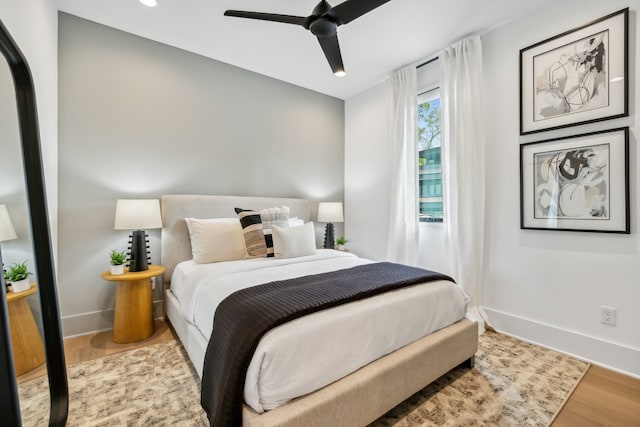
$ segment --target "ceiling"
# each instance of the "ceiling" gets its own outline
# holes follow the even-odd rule
[[[299,26],[222,16],[225,10],[234,9],[292,15],[308,16],[319,0],[157,0],[158,6],[154,8],[145,7],[137,0],[57,0],[59,10],[77,16],[300,86],[342,99],[347,99],[380,82],[395,69],[428,57],[449,44],[467,35],[480,32],[542,7],[553,0],[393,0],[338,29],[339,42],[347,75],[340,78],[333,75],[317,40],[310,32]],[[334,6],[343,1],[329,0]]]

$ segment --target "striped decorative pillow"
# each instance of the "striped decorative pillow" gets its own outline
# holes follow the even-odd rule
[[[248,255],[254,257],[274,257],[273,242],[271,232],[271,225],[276,225],[280,227],[289,227],[288,218],[290,209],[286,206],[258,210],[257,211],[239,208],[235,208],[235,211],[238,215],[243,231],[245,246]]]

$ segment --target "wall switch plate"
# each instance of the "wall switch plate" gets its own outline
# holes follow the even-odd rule
[[[616,308],[604,306],[601,306],[601,323],[611,325],[616,325]]]

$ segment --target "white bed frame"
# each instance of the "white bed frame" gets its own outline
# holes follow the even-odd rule
[[[407,398],[459,364],[467,362],[471,367],[478,343],[477,324],[468,319],[464,319],[400,349],[313,393],[294,400],[280,407],[259,415],[245,405],[243,412],[243,426],[249,427],[266,426],[314,427],[331,426],[343,426],[347,427],[367,425]],[[304,199],[198,195],[166,195],[161,198],[163,222],[161,263],[166,269],[163,279],[165,286],[165,312],[200,377],[208,339],[202,335],[195,326],[182,317],[178,302],[169,290],[171,276],[175,267],[178,263],[192,258],[189,235],[184,221],[184,217],[207,218],[235,217],[234,207],[257,209],[286,205],[290,207],[291,216],[297,216],[305,221],[310,221],[310,202]]]

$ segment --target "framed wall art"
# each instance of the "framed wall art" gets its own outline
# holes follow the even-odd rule
[[[628,116],[628,8],[619,11],[520,50],[520,135],[619,117]]]
[[[629,127],[622,128],[522,144],[520,148],[521,229],[535,229],[621,233],[630,234],[628,149]]]

